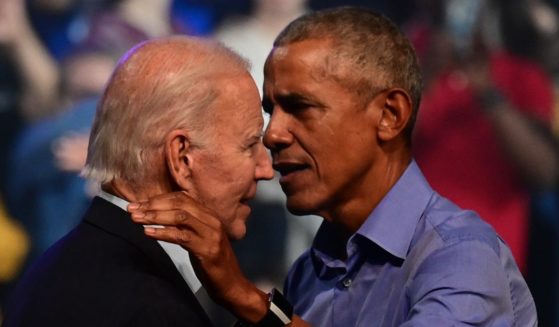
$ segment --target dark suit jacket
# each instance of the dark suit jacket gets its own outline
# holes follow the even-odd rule
[[[49,249],[30,269],[16,288],[7,309],[4,323],[5,327],[18,326],[211,326],[210,320],[164,250],[154,241],[144,235],[142,226],[134,224],[127,213],[118,207],[100,198],[95,198],[80,225]]]

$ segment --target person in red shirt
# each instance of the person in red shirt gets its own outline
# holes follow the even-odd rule
[[[441,69],[430,79],[425,90],[414,140],[415,156],[425,175],[433,187],[462,207],[474,209],[491,224],[511,248],[517,262],[525,273],[528,244],[530,189],[548,186],[557,180],[557,160],[552,145],[542,131],[550,127],[553,104],[553,90],[552,81],[534,61],[515,54],[498,45],[495,33],[488,26],[491,8],[480,8],[479,24],[467,44],[459,39],[452,29],[446,29],[437,40],[447,40],[449,47],[437,48],[454,50],[445,52],[453,56],[451,60],[441,60],[449,65]],[[450,16],[451,8],[446,7],[446,15]]]

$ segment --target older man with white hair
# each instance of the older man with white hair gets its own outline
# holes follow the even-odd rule
[[[5,326],[178,326],[209,326],[210,321],[193,294],[201,287],[184,250],[176,245],[156,241],[145,236],[141,225],[133,224],[125,210],[128,202],[138,202],[159,194],[182,191],[209,207],[220,220],[209,222],[221,225],[229,238],[236,239],[244,237],[246,219],[251,211],[246,202],[254,197],[258,180],[273,178],[271,163],[261,140],[263,124],[258,91],[243,59],[219,43],[181,36],[174,36],[145,42],[132,49],[121,59],[110,80],[99,104],[90,139],[87,162],[83,175],[101,183],[102,192],[92,202],[80,225],[46,252],[31,268],[16,289],[6,315]]]

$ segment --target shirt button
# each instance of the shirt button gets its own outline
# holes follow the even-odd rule
[[[352,279],[350,278],[346,278],[348,279],[344,279],[342,282],[343,286],[347,288],[349,288],[350,287],[352,283]]]

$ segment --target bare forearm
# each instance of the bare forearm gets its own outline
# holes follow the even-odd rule
[[[506,102],[499,104],[494,108],[488,114],[494,126],[499,140],[512,163],[517,167],[520,173],[533,187],[540,188],[552,187],[559,180],[559,155],[552,141],[548,138],[547,133],[538,130],[536,126],[525,116]]]
[[[59,72],[57,64],[29,27],[22,31],[22,37],[15,40],[12,49],[13,57],[19,67],[22,78],[24,84],[22,104],[22,108],[23,116],[29,121],[35,121],[49,115],[55,105],[58,96]]]
[[[259,289],[247,280],[237,282],[237,285],[233,286],[234,289],[241,289],[241,291],[237,291],[237,295],[221,304],[225,307],[238,318],[249,323],[254,324],[262,319],[266,314],[268,309],[267,306],[268,305],[267,301],[268,295]]]

